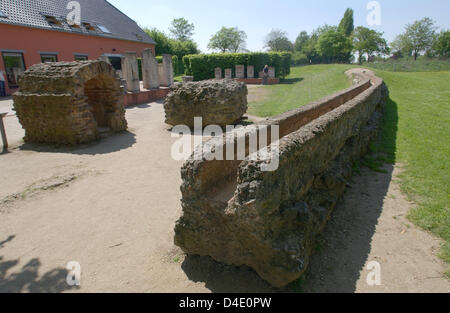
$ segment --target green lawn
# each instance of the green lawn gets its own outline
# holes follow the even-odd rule
[[[289,76],[279,85],[267,86],[268,96],[261,101],[249,103],[249,114],[256,116],[265,117],[277,115],[290,110],[320,99],[335,92],[346,88],[350,86],[350,82],[343,73],[350,67],[346,65],[313,65],[315,66],[297,67],[293,67]]]
[[[389,59],[384,61],[380,61],[372,63],[364,63],[363,66],[367,66],[379,70],[398,72],[423,72],[450,71],[450,59],[432,59],[424,56],[420,56],[416,61],[412,58],[402,58],[397,60],[393,60]]]
[[[417,206],[410,214],[409,218],[418,225],[443,238],[446,242],[442,250],[441,257],[450,263],[450,127],[450,72],[425,72],[405,73],[381,71],[377,71],[378,75],[384,78],[391,92],[391,100],[388,105],[382,134],[381,149],[387,152],[394,152],[396,161],[404,166],[405,171],[401,176],[401,183],[402,189],[410,198],[414,200]],[[395,147],[391,145],[395,142]]]
[[[377,74],[385,80],[390,90],[390,97],[387,107],[380,139],[374,146],[377,150],[387,154],[387,159],[402,165],[404,171],[401,175],[401,186],[404,193],[410,197],[416,204],[409,217],[412,222],[446,240],[440,255],[446,262],[450,262],[450,124],[450,71],[434,72],[395,72],[376,70]],[[269,93],[262,101],[249,104],[249,114],[263,117],[276,115],[331,94],[336,91],[348,87],[350,83],[343,73],[353,65],[316,65],[318,66],[297,67],[292,69],[292,73],[284,84],[268,87]]]

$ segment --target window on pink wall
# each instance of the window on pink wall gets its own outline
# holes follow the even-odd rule
[[[18,82],[20,75],[22,75],[25,70],[25,64],[24,60],[23,53],[9,52],[3,52],[2,57],[5,68],[6,74],[6,78],[8,85],[10,89],[14,89],[18,87]]]

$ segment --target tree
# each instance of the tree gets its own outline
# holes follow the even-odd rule
[[[288,39],[287,34],[286,32],[279,30],[273,30],[266,36],[265,43],[265,47],[269,48],[270,51],[293,51],[293,46],[292,42]]]
[[[354,11],[350,8],[348,8],[345,13],[343,18],[340,23],[338,28],[339,30],[340,31],[348,37],[353,33],[354,29],[354,19],[353,14],[354,16]]]
[[[394,51],[394,55],[407,56],[411,56],[413,51],[413,48],[411,43],[407,37],[406,34],[399,34],[390,45],[392,51]]]
[[[446,30],[446,31],[442,30],[437,36],[436,34],[433,44],[433,50],[436,55],[443,57],[450,57],[450,30]]]
[[[330,30],[337,31],[337,27],[333,26],[331,26],[325,24],[325,25],[321,26],[314,30],[313,31],[309,37],[309,39],[305,44],[302,49],[302,53],[305,54],[309,62],[314,63],[322,63],[323,59],[319,52],[318,53],[317,46],[318,40],[320,36]]]
[[[171,49],[171,53],[169,54],[176,55],[181,60],[183,56],[191,54],[198,54],[199,52],[198,48],[196,43],[190,40],[188,41],[171,40],[170,45]]]
[[[182,41],[176,40],[170,38],[163,32],[155,28],[144,28],[144,30],[156,43],[156,55],[168,54],[177,55],[180,59],[185,55],[192,54],[196,54],[199,52],[196,43],[191,40],[186,41]]]
[[[171,24],[173,26],[169,29],[174,39],[178,40],[183,42],[191,40],[194,33],[194,28],[195,30],[194,24],[190,23],[184,18],[177,18],[179,19],[174,19]]]
[[[369,62],[374,53],[378,53],[379,54],[384,53],[388,53],[389,49],[386,40],[382,37],[383,33],[372,30],[362,26],[359,26],[354,30],[353,37],[354,50],[358,52],[359,56],[359,63],[362,64],[362,58],[364,54],[367,54],[367,59]]]
[[[294,46],[294,50],[300,52],[302,52],[308,42],[310,38],[307,32],[306,31],[302,31],[298,36],[296,39]]]
[[[247,36],[245,32],[240,30],[236,27],[232,28],[222,27],[216,34],[212,36],[208,45],[208,48],[212,50],[218,50],[223,53],[229,52],[234,53],[245,49]]]
[[[155,28],[144,28],[144,30],[156,43],[156,55],[168,54],[172,54],[171,39],[163,32]]]
[[[353,47],[352,42],[350,38],[345,36],[345,34],[335,29],[331,29],[320,36],[318,39],[316,48],[319,53],[323,59],[324,62],[329,63],[333,62],[346,63],[350,62],[351,54]]]
[[[436,28],[432,19],[426,17],[421,20],[417,21],[412,24],[408,24],[406,27],[405,37],[404,40],[406,40],[408,45],[412,46],[412,50],[415,61],[420,52],[425,52],[432,48],[433,40],[435,34]]]

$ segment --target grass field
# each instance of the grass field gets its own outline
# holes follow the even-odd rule
[[[404,58],[397,60],[388,60],[379,62],[369,63],[364,63],[363,66],[373,68],[377,70],[381,70],[397,72],[421,72],[450,71],[450,60],[433,59],[422,56],[420,56],[415,62],[413,58]]]
[[[450,262],[450,131],[450,72],[426,72],[404,73],[381,71],[377,71],[378,75],[384,78],[391,92],[391,100],[388,105],[380,144],[382,150],[389,153],[395,152],[395,160],[404,166],[405,171],[401,176],[401,182],[402,190],[418,205],[410,214],[409,218],[418,225],[443,238],[446,242],[442,250],[441,256],[445,261]],[[395,147],[390,146],[390,143],[395,143]]]
[[[277,115],[319,99],[350,86],[350,82],[343,73],[350,67],[345,65],[313,65],[315,66],[296,67],[291,68],[291,75],[284,80],[280,85],[266,86],[269,96],[261,101],[249,103],[249,114],[262,117]]]
[[[416,208],[411,212],[409,217],[412,222],[446,240],[440,255],[446,262],[450,262],[450,104],[450,71],[432,72],[397,72],[376,70],[377,74],[385,80],[390,90],[390,97],[387,107],[380,139],[373,147],[387,155],[387,160],[401,164],[404,170],[401,176],[401,185],[403,192],[416,203]],[[312,66],[292,68],[292,73],[283,84],[268,87],[269,93],[262,101],[249,103],[249,114],[263,117],[275,115],[319,99],[334,92],[345,88],[351,85],[343,73],[353,65],[316,65]]]

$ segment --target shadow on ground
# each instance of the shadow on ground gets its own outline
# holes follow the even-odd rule
[[[25,151],[56,153],[64,153],[80,155],[90,155],[107,154],[127,149],[133,146],[136,142],[136,135],[128,130],[123,132],[113,134],[90,144],[71,147],[69,146],[59,146],[44,144],[31,144],[25,143],[20,146],[19,149]]]
[[[356,291],[357,283],[366,264],[371,250],[371,243],[383,208],[383,204],[391,183],[394,166],[388,163],[381,168],[382,173],[366,168],[362,169],[361,175],[355,175],[343,199],[336,207],[322,235],[318,238],[315,253],[311,256],[310,264],[306,273],[300,280],[281,290],[272,287],[264,281],[251,268],[229,266],[216,262],[209,257],[187,256],[182,267],[189,279],[195,282],[204,282],[207,288],[215,293],[299,292],[322,293],[350,293]],[[395,161],[398,118],[397,104],[393,100],[389,99],[379,138],[376,145],[380,148],[375,152],[385,154],[389,160]]]
[[[290,85],[291,84],[295,84],[304,80],[304,78],[286,78],[288,79],[284,79],[280,81],[280,84],[286,84]]]
[[[39,259],[36,258],[31,260],[18,271],[12,269],[21,261],[19,259],[13,260],[4,260],[4,256],[0,256],[0,293],[18,293],[22,292],[39,293],[59,293],[65,291],[76,289],[78,287],[70,287],[66,282],[66,278],[69,272],[65,269],[61,268],[54,269],[40,275],[39,270],[42,264]],[[5,240],[0,242],[0,251],[8,243],[15,239],[15,236],[10,236]]]

